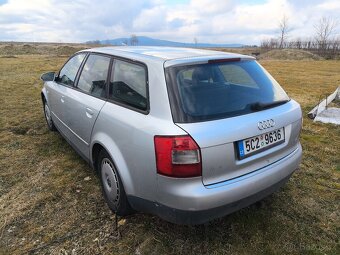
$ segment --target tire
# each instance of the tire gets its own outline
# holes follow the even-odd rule
[[[124,187],[122,183],[121,179],[117,170],[113,163],[113,161],[108,153],[103,149],[99,154],[97,163],[97,167],[102,188],[103,195],[106,202],[110,209],[118,215],[121,216],[125,216],[133,213],[133,210],[128,202]]]
[[[55,131],[57,130],[53,122],[50,109],[46,101],[44,100],[43,106],[44,108],[44,114],[47,125],[49,130],[51,131]]]

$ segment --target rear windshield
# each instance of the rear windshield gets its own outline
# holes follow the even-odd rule
[[[254,60],[244,60],[240,61],[179,66],[167,67],[166,72],[167,80],[172,112],[173,116],[175,122],[193,122],[210,120],[231,117],[250,113],[260,109],[253,106],[256,105],[265,105],[269,106],[281,102],[283,103],[289,100],[288,96],[276,81]]]

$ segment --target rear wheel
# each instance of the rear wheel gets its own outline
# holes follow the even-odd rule
[[[129,204],[127,198],[124,188],[117,170],[113,163],[112,159],[106,151],[102,150],[99,154],[98,163],[98,168],[102,187],[102,191],[105,199],[110,209],[118,215],[123,216],[130,214],[134,211]]]
[[[52,131],[56,131],[56,128],[53,122],[50,109],[46,101],[44,101],[44,113],[45,119],[47,123],[48,129]]]

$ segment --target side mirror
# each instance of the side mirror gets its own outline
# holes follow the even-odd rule
[[[41,80],[45,82],[48,81],[53,81],[55,79],[56,73],[54,72],[49,72],[42,74],[40,78]]]

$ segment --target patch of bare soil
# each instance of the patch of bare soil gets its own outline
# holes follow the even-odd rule
[[[80,50],[89,48],[94,47],[93,45],[79,44],[56,44],[50,43],[52,44],[44,43],[0,43],[0,58],[11,58],[15,57],[19,55],[50,55],[65,56],[69,56]]]
[[[275,49],[259,55],[258,58],[262,60],[270,59],[277,60],[322,60],[323,58],[310,52],[304,50],[292,49]]]

